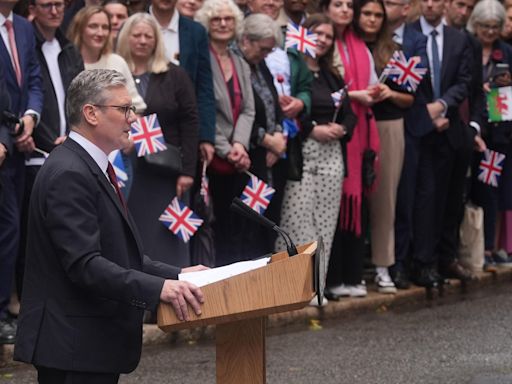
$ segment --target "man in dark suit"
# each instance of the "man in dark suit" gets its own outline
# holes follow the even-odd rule
[[[466,177],[468,168],[471,162],[474,148],[481,152],[486,149],[486,145],[480,135],[481,128],[484,122],[484,114],[486,106],[482,77],[483,70],[482,59],[482,47],[478,39],[465,28],[477,0],[451,0],[446,2],[445,21],[448,25],[460,31],[465,35],[471,51],[470,60],[471,80],[468,97],[461,105],[460,113],[465,134],[471,140],[465,140],[455,154],[455,162],[458,166],[458,188],[450,189],[446,210],[440,237],[436,247],[436,252],[442,265],[446,268],[452,264],[452,269],[457,265],[452,263],[457,256],[459,245],[459,229],[463,214],[464,206],[464,185],[460,179]],[[458,267],[455,271],[446,271],[448,274],[466,278],[471,276],[465,276],[463,271]]]
[[[35,52],[35,44],[32,26],[26,19],[13,14],[12,9],[18,0],[0,0],[0,57],[5,73],[5,84],[10,97],[12,113],[21,117],[24,123],[24,130],[13,142],[13,148],[6,159],[0,171],[0,178],[3,185],[3,200],[0,206],[0,343],[13,343],[13,339],[3,337],[2,330],[6,321],[11,321],[8,316],[7,308],[10,298],[16,258],[18,253],[20,210],[24,187],[24,154],[32,151],[34,147],[32,133],[40,118],[43,102],[39,65]]]
[[[203,298],[199,288],[187,282],[175,280],[181,268],[153,261],[142,253],[142,245],[133,220],[120,193],[115,174],[107,156],[112,150],[124,148],[129,142],[130,125],[136,118],[126,86],[126,80],[120,73],[110,70],[83,71],[72,82],[67,93],[67,113],[71,131],[65,142],[53,150],[38,174],[31,197],[25,278],[14,358],[34,365],[38,369],[39,384],[80,383],[117,383],[120,374],[134,370],[140,358],[142,334],[142,322],[145,309],[155,309],[160,301],[171,303],[180,321],[188,319],[187,303],[200,315]],[[205,269],[199,266],[182,269],[186,271]]]
[[[185,17],[180,16],[175,7],[177,0],[153,0],[149,11],[156,19],[161,27],[167,58],[172,62],[184,68],[187,72],[195,86],[199,114],[200,142],[201,157],[209,163],[213,159],[215,136],[215,121],[216,111],[208,41],[206,30],[200,24]]]
[[[446,215],[448,207],[458,203],[458,199],[462,199],[466,168],[458,155],[472,140],[460,118],[459,107],[467,97],[471,79],[471,52],[465,35],[453,28],[442,24],[444,12],[444,0],[421,0],[420,4],[422,15],[413,25],[427,37],[427,52],[429,60],[430,78],[427,89],[427,109],[432,121],[434,131],[422,139],[422,156],[420,160],[415,208],[413,251],[414,272],[413,279],[417,285],[428,286],[436,285],[440,278],[438,271],[438,263],[442,263],[443,272],[459,278],[468,278],[467,273],[456,260],[441,260],[435,249],[441,235],[441,231],[445,229],[448,221],[451,229],[455,218]]]
[[[405,118],[405,146],[404,163],[397,193],[397,199],[395,225],[395,263],[392,269],[392,276],[397,289],[407,289],[410,285],[408,276],[409,254],[413,236],[413,215],[416,192],[416,179],[421,151],[421,138],[433,130],[432,123],[426,107],[425,87],[429,79],[425,78],[420,84],[415,94],[415,100],[413,106],[406,111]],[[420,56],[424,66],[428,66],[428,59],[426,50],[427,38],[411,26],[405,23],[410,10],[410,0],[385,0],[385,4],[389,27],[393,32],[393,39],[401,48],[407,57]]]
[[[12,141],[6,124],[3,120],[3,116],[2,115],[3,111],[10,111],[10,100],[8,92],[6,88],[5,81],[5,76],[2,62],[0,60],[0,169],[8,154],[12,149]],[[0,206],[1,204],[1,180],[0,178]]]
[[[42,84],[44,95],[44,104],[39,124],[33,135],[36,148],[48,153],[65,140],[68,130],[65,115],[65,99],[66,91],[73,78],[84,69],[83,61],[79,52],[75,46],[67,40],[59,28],[62,22],[64,14],[64,0],[30,0],[29,8],[33,19],[33,25],[36,41],[36,51],[41,70]],[[30,195],[35,178],[39,169],[44,162],[45,156],[39,152],[33,151],[25,163],[26,167],[24,196],[21,217],[21,223],[20,244],[26,244],[26,233]],[[21,297],[25,255],[25,246],[20,246],[16,266],[16,283],[18,296]]]

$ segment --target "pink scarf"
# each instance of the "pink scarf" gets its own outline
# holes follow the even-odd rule
[[[358,119],[351,139],[347,145],[347,163],[348,176],[343,183],[340,217],[340,225],[342,230],[354,232],[357,236],[361,236],[361,209],[363,192],[362,179],[362,159],[364,150],[369,147],[378,154],[380,145],[378,132],[373,114],[368,121],[367,114],[372,109],[352,100],[351,106]],[[368,55],[368,50],[365,43],[355,35],[351,28],[345,31],[344,38],[346,51],[341,41],[337,39],[336,42],[345,71],[344,76],[345,83],[349,84],[349,90],[360,90],[368,88],[370,77],[370,63]],[[364,191],[369,194],[372,191]],[[346,56],[347,52],[350,62]],[[374,182],[372,189],[376,186]],[[376,170],[378,169],[376,160]]]

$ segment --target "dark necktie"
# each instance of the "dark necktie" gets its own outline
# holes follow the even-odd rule
[[[439,51],[437,42],[436,37],[438,33],[435,29],[431,33],[431,40],[432,60],[433,94],[435,100],[439,99],[441,95],[441,63],[439,57]]]
[[[114,170],[112,165],[109,161],[108,164],[107,169],[107,173],[111,183],[113,186],[117,194],[125,213],[126,215],[127,213],[127,208],[126,203],[122,194],[119,188],[118,181]]]

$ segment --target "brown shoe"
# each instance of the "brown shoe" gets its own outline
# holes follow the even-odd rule
[[[443,275],[449,278],[453,278],[465,281],[469,281],[474,279],[477,277],[473,273],[462,265],[458,260],[455,260],[450,264],[443,271]]]

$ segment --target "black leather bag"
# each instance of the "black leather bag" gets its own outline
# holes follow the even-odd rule
[[[362,167],[362,183],[365,188],[371,188],[376,179],[375,164],[376,156],[376,152],[371,149],[367,149],[363,152]]]
[[[182,156],[180,147],[167,143],[166,142],[167,150],[145,155],[144,158],[146,163],[152,167],[155,170],[168,175],[176,175],[181,174],[183,169],[182,164]]]
[[[370,120],[372,117],[371,113],[366,113],[367,125],[367,129],[368,147],[364,150],[363,154],[362,163],[362,183],[364,188],[371,188],[375,181],[377,176],[375,170],[375,163],[377,155],[375,151],[369,147],[370,135]]]

